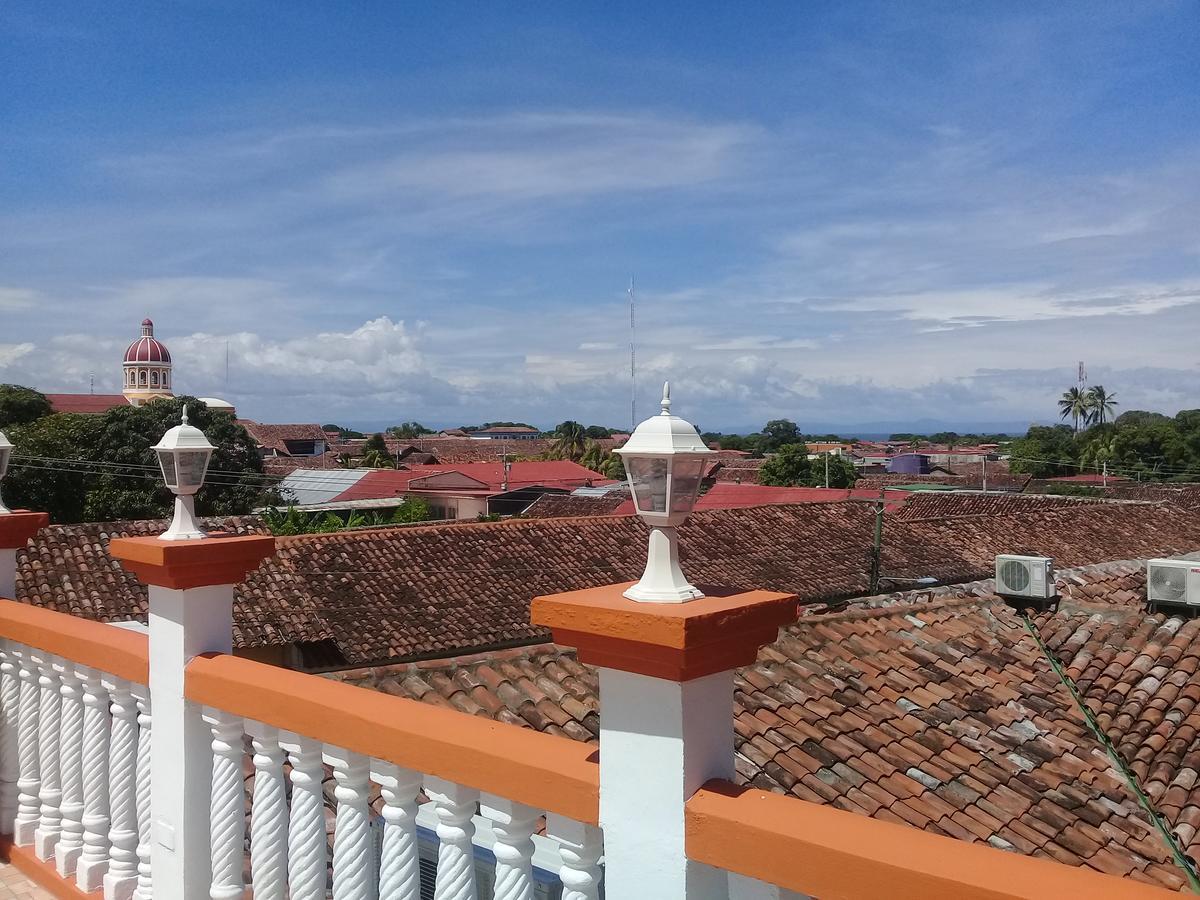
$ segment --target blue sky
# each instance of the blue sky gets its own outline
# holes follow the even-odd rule
[[[513,417],[549,426],[565,417],[625,425],[629,417],[627,284],[637,273],[642,409],[670,376],[679,410],[708,428],[756,426],[778,415],[812,426],[928,421],[964,426],[1049,418],[1079,359],[1128,407],[1174,410],[1200,406],[1196,342],[1200,310],[1200,4],[889,3],[456,5],[181,2],[112,5],[9,1],[0,16],[0,379],[56,390],[119,390],[119,354],[148,314],[175,356],[179,390],[227,397],[255,419],[456,424]]]

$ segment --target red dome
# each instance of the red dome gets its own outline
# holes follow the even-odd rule
[[[153,323],[151,319],[147,318],[142,321],[142,336],[130,344],[125,352],[124,363],[146,363],[171,364],[171,358],[168,349],[153,336]]]

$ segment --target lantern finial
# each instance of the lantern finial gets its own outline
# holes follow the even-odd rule
[[[181,420],[183,425],[189,425],[188,412],[188,407],[186,403],[182,406],[182,415]]]
[[[670,408],[671,404],[670,395],[670,388],[669,381],[665,381],[663,387],[663,393],[661,403],[661,415],[670,415]]]

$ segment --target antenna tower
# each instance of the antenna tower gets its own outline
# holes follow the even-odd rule
[[[1081,393],[1085,391],[1087,386],[1087,375],[1085,365],[1083,361],[1078,362],[1078,387]]]
[[[631,274],[630,285],[628,290],[630,321],[630,368],[631,390],[631,421],[630,434],[637,427],[636,400],[636,330],[635,307],[635,278]]]

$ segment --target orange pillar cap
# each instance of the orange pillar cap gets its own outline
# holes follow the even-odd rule
[[[684,681],[754,663],[760,647],[777,639],[779,628],[796,620],[798,602],[795,595],[758,590],[737,592],[704,587],[706,597],[682,603],[649,603],[630,600],[622,595],[629,583],[534,598],[531,610],[532,623],[550,628],[556,643],[577,648],[581,662],[674,681]]]
[[[215,585],[240,583],[267,558],[274,554],[275,538],[265,535],[237,535],[213,533],[200,540],[166,541],[150,537],[114,538],[110,543],[110,554],[143,583],[179,590]]]
[[[7,514],[0,514],[0,549],[19,549],[25,547],[30,539],[41,529],[49,524],[49,517],[47,513],[41,512],[32,512],[25,510],[18,510]]]

